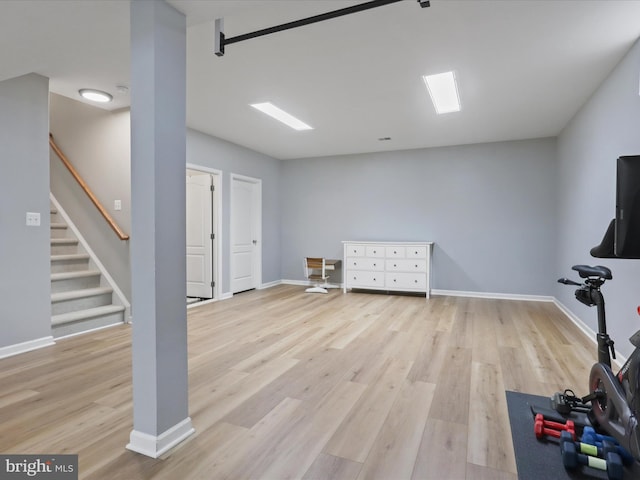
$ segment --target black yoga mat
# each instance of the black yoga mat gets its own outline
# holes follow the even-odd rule
[[[596,479],[607,479],[607,473],[587,467],[583,467],[573,472],[568,472],[563,465],[558,442],[553,440],[543,441],[536,439],[533,428],[534,424],[534,417],[531,410],[532,405],[547,409],[551,408],[550,401],[548,397],[525,394],[510,391],[506,391],[508,410],[519,480],[531,480]],[[624,472],[624,480],[640,479],[640,466],[637,461],[633,468],[625,467]]]

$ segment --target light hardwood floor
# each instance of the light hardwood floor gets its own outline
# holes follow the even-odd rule
[[[125,449],[132,426],[130,327],[123,326],[60,341],[55,346],[0,360],[0,453],[78,453],[80,478],[93,480],[182,479],[399,479],[517,479],[504,390],[546,395],[568,387],[583,393],[596,347],[551,303],[443,297],[420,297],[332,291],[327,295],[305,294],[300,286],[279,286],[188,310],[190,413],[197,433],[162,459],[150,459]]]

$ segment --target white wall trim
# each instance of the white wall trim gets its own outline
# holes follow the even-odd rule
[[[591,340],[595,347],[597,347],[597,334],[584,322],[568,308],[558,300],[554,298],[553,302],[568,318],[573,323]],[[611,361],[618,365],[619,369],[626,361],[626,357],[621,354],[615,349],[616,359]]]
[[[552,302],[556,299],[552,296],[533,295],[519,294],[512,294],[500,293],[484,292],[462,291],[452,290],[432,289],[430,294],[440,296],[451,296],[477,298],[495,299],[512,300],[533,301],[546,302]]]
[[[260,290],[265,289],[277,286],[282,284],[286,281],[282,280],[277,280],[271,282],[263,283],[257,288]]]
[[[0,348],[0,359],[12,356],[34,350],[53,345],[55,345],[55,340],[54,342],[53,336],[48,336],[37,339],[31,340],[24,342],[15,344]]]
[[[158,436],[153,435],[134,430],[130,433],[130,442],[126,447],[127,449],[147,456],[153,458],[157,458],[167,452],[193,434],[195,430],[192,425],[191,418],[187,418],[175,425]]]
[[[492,299],[517,300],[547,302],[554,302],[555,298],[552,296],[531,295],[517,294],[491,293],[483,292],[463,291],[451,290],[431,289],[431,295],[442,296],[449,296]],[[306,280],[296,280],[284,279],[278,282],[271,282],[275,284],[282,284],[303,286],[307,286],[314,283]],[[344,287],[341,283],[340,288]],[[380,291],[384,291],[384,289],[380,289]]]
[[[124,318],[127,323],[131,323],[131,306],[126,297],[108,272],[95,253],[90,247],[88,243],[85,239],[51,192],[50,194],[50,199],[56,208],[58,212],[63,218],[65,222],[82,245],[86,252],[90,257],[92,261],[100,271],[106,281],[113,290],[119,304],[125,307]]]

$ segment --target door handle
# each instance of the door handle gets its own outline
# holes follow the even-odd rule
[[[257,245],[257,240],[253,240],[252,243],[255,245]]]

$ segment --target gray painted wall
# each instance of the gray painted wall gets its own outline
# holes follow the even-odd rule
[[[555,172],[556,144],[554,138],[522,141],[299,160],[283,162],[281,185],[283,279],[303,280],[302,258],[307,255],[342,258],[342,240],[434,241],[433,272],[433,289],[518,294],[551,295],[554,289],[555,255]]]
[[[131,232],[130,189],[130,111],[111,112],[51,93],[50,102],[50,113],[51,131],[57,144],[106,209],[126,234]],[[131,301],[131,284],[129,243],[119,239],[54,152],[50,153],[50,188],[56,198],[71,218],[126,297]],[[114,202],[117,198],[122,201],[122,211],[114,211]]]
[[[230,173],[262,179],[262,282],[267,283],[281,280],[281,249],[280,227],[281,223],[280,200],[280,192],[282,181],[280,177],[281,162],[268,156],[220,139],[193,130],[187,129],[187,163],[219,170],[223,172],[222,185],[222,228],[223,232],[222,245],[223,269],[222,292],[230,292],[230,216],[229,212],[230,198]]]
[[[610,221],[615,215],[615,194],[616,158],[622,155],[640,154],[640,101],[639,88],[640,66],[640,42],[637,42],[622,61],[565,128],[558,140],[559,178],[558,193],[558,247],[557,276],[570,276],[570,266],[581,263],[605,265],[612,269],[613,279],[603,287],[607,308],[609,332],[616,341],[616,347],[625,357],[631,353],[632,348],[627,340],[640,326],[636,308],[640,303],[640,260],[598,259],[590,257],[589,250],[600,242]],[[574,298],[572,288],[558,285],[555,290],[555,297],[592,329],[597,330],[596,311],[580,304]]]
[[[51,129],[55,140],[109,212],[125,231],[131,232],[130,193],[130,111],[110,112],[63,97],[51,94]],[[230,174],[234,173],[262,179],[263,222],[262,281],[266,283],[280,280],[280,218],[279,205],[280,161],[240,146],[188,129],[187,134],[187,162],[193,164],[222,171],[222,204],[223,212],[222,253],[223,263],[222,294],[230,291],[229,264],[229,230]],[[51,154],[51,189],[129,300],[131,299],[130,261],[129,244],[119,240],[56,156]],[[122,199],[122,211],[115,211],[112,204],[115,199]]]
[[[11,345],[50,336],[51,331],[50,274],[49,167],[48,138],[48,78],[34,74],[24,76],[0,82],[0,149],[2,156],[0,163],[0,266],[0,348]],[[26,227],[25,222],[26,212],[40,212],[42,224],[38,227]]]

